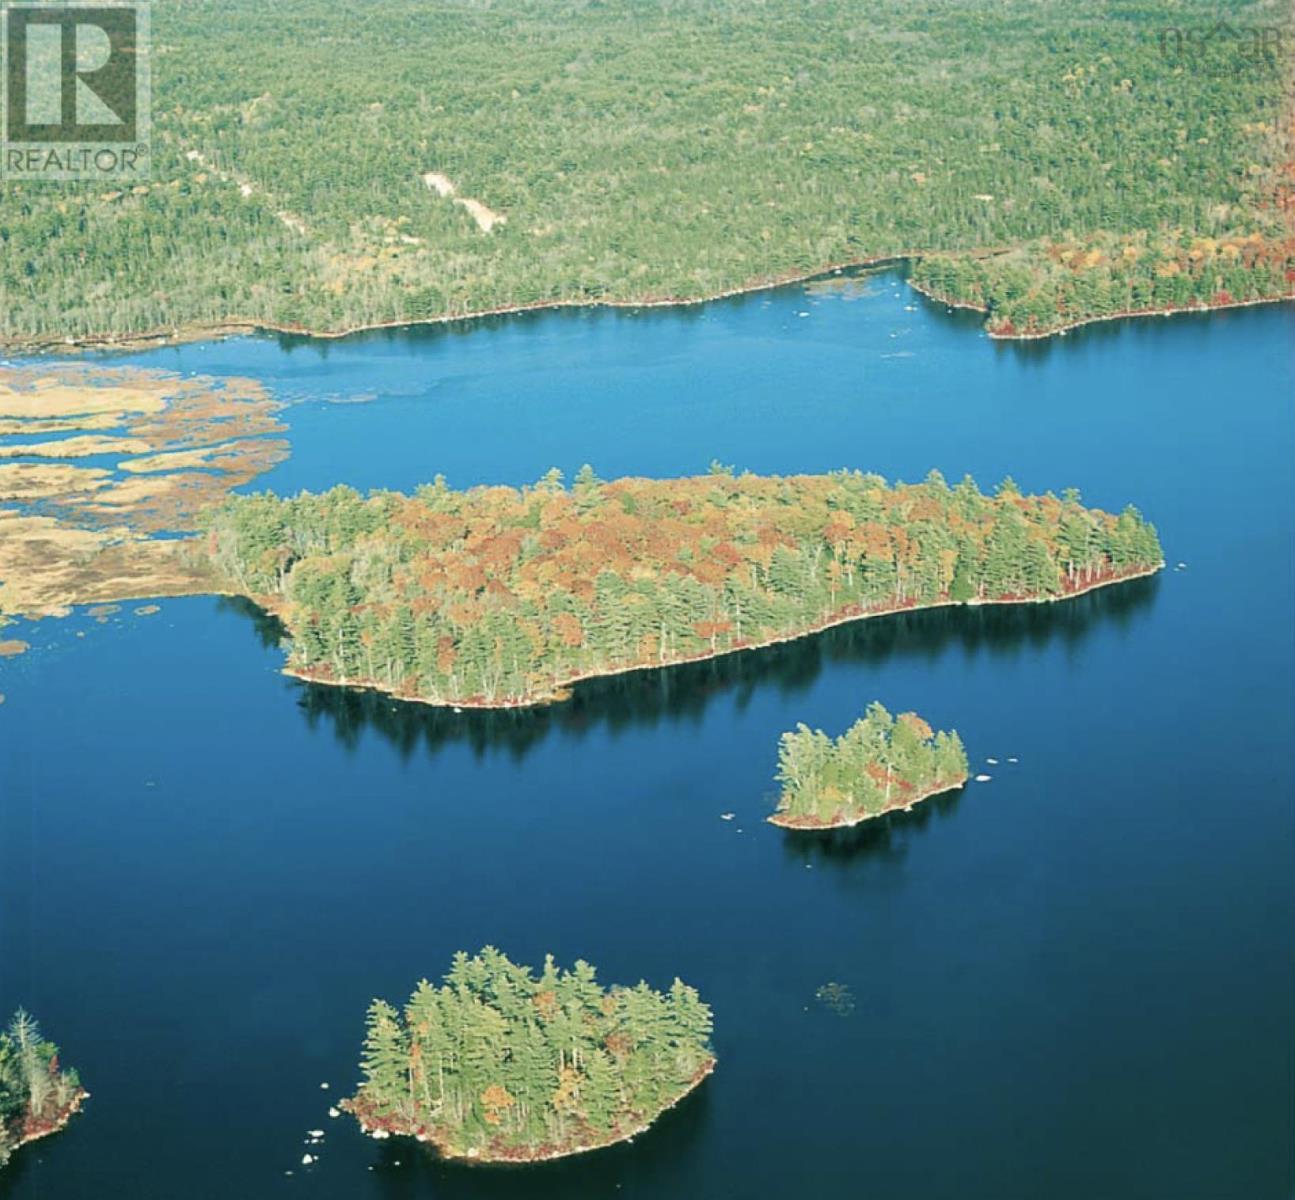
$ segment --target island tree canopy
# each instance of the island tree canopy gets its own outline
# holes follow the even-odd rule
[[[836,739],[803,724],[780,737],[777,777],[783,788],[773,823],[793,827],[827,827],[850,824],[908,805],[925,796],[960,785],[968,776],[967,756],[957,731],[935,733],[921,717],[912,712],[893,717],[879,701],[870,704],[865,715]]]
[[[558,1156],[614,1141],[637,1132],[699,1082],[715,1063],[709,1044],[711,1011],[694,990],[677,979],[664,995],[641,982],[633,988],[601,987],[590,964],[579,960],[571,971],[559,969],[549,955],[538,975],[489,946],[473,957],[458,953],[441,987],[422,980],[402,1011],[376,1000],[369,1011],[362,1063],[364,1082],[347,1107],[371,1130],[421,1135],[447,1156],[516,1159]]]
[[[6,1163],[14,1147],[28,1137],[51,1129],[66,1117],[83,1093],[76,1071],[60,1069],[57,1046],[43,1038],[36,1020],[20,1009],[0,1035],[0,1167]]]
[[[1163,559],[1155,531],[1131,506],[1118,516],[1082,506],[1076,493],[1024,497],[1009,479],[987,497],[969,477],[952,488],[934,471],[923,484],[888,484],[878,476],[845,471],[819,476],[736,476],[718,465],[708,476],[660,481],[632,478],[606,483],[585,467],[568,490],[555,470],[531,488],[483,487],[455,493],[440,479],[409,496],[382,491],[366,497],[347,487],[285,499],[266,494],[236,498],[212,514],[205,547],[231,589],[259,598],[281,615],[291,634],[291,668],[319,681],[361,683],[434,702],[500,704],[536,702],[577,678],[704,657],[804,634],[836,621],[929,604],[1065,597],[1094,584],[1157,568]]]

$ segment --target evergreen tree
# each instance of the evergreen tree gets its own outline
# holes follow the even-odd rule
[[[21,1142],[28,1127],[41,1131],[68,1118],[83,1094],[77,1072],[60,1068],[57,1047],[42,1036],[38,1023],[21,1008],[0,1033],[0,1167],[4,1166],[15,1147]]]

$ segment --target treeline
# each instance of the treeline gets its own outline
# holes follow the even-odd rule
[[[61,1069],[57,1046],[43,1038],[37,1021],[20,1009],[0,1035],[0,1167],[7,1162],[13,1150],[25,1141],[58,1128],[71,1114],[84,1095],[76,1071]]]
[[[802,635],[837,621],[930,604],[1053,598],[1162,565],[1156,531],[1131,506],[1118,516],[1082,506],[1076,491],[1025,498],[1010,479],[987,497],[969,477],[952,487],[935,471],[922,484],[889,484],[876,475],[845,471],[819,476],[763,477],[716,468],[707,476],[660,481],[630,478],[604,483],[586,466],[568,490],[556,469],[532,488],[484,487],[454,492],[440,478],[409,496],[381,491],[366,498],[347,486],[281,500],[270,493],[235,498],[210,514],[205,553],[231,589],[258,599],[282,618],[291,634],[290,668],[322,682],[361,684],[438,703],[501,705],[539,702],[580,678],[704,657]]]
[[[712,1015],[695,990],[676,979],[667,994],[641,983],[631,988],[602,988],[591,965],[579,960],[572,971],[560,970],[549,955],[539,976],[489,946],[473,957],[458,952],[441,987],[422,980],[402,1012],[380,1000],[369,1008],[360,1090],[346,1105],[368,1131],[421,1135],[447,1157],[524,1160],[558,1156],[632,1136],[703,1079],[715,1062],[709,1046]]]
[[[912,267],[910,280],[933,297],[985,310],[989,330],[1001,336],[1044,333],[1076,322],[1125,314],[1236,304],[1295,295],[1295,234],[1288,228],[1218,237],[1202,237],[1183,232],[1153,237],[1100,234],[1083,239],[1046,240],[1006,253],[977,256],[936,255],[924,258]]]
[[[862,718],[836,739],[802,724],[780,737],[777,777],[783,788],[772,823],[792,828],[828,828],[848,825],[910,805],[927,796],[962,785],[968,776],[968,759],[957,731],[935,733],[921,717],[912,712],[893,717],[881,703],[873,702]]]
[[[1025,273],[1001,278],[1006,303],[1049,238],[1137,235],[1211,237],[1253,232],[1282,184],[1284,52],[1290,47],[1289,13],[1260,2],[1229,5],[1228,23],[1264,36],[1244,43],[1221,36],[1209,62],[1172,30],[1207,34],[1221,22],[1214,0],[965,3],[961,0],[767,0],[697,0],[585,2],[369,0],[355,8],[320,0],[155,0],[154,15],[152,178],[137,185],[6,183],[0,197],[0,332],[9,339],[165,330],[235,319],[326,330],[539,303],[692,298],[869,257],[1024,247]],[[433,171],[508,219],[488,233],[422,180]]]

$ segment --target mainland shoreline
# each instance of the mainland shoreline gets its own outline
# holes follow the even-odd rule
[[[501,305],[490,308],[418,318],[403,318],[324,329],[234,316],[218,320],[118,334],[0,336],[0,353],[39,356],[55,352],[104,351],[128,353],[241,336],[271,335],[301,337],[321,341],[334,341],[373,332],[469,323],[496,317],[559,310],[687,308],[800,283],[810,283],[850,272],[915,262],[933,252],[901,251],[832,263],[807,270],[791,270],[697,296],[672,296],[631,299],[560,299]],[[1202,302],[1186,306],[1167,306],[1086,317],[1038,330],[1006,332],[987,330],[991,340],[1026,341],[1052,337],[1089,324],[1115,320],[1207,312],[1295,300],[1295,290],[1281,295],[1215,304]],[[954,308],[988,314],[987,305],[945,297],[906,277],[905,283],[927,299]],[[1004,254],[1004,248],[979,248],[965,253],[979,255]]]
[[[1186,305],[1168,305],[1139,309],[1121,310],[1114,313],[1077,318],[1038,329],[1006,331],[991,329],[985,331],[989,339],[997,341],[1025,341],[1042,340],[1056,336],[1090,325],[1114,321],[1149,317],[1199,314],[1285,302],[1295,301],[1295,290],[1280,295],[1215,303],[1201,301]],[[949,307],[989,315],[989,306],[972,301],[960,300],[948,297],[910,279],[906,280],[907,284],[929,300]]]

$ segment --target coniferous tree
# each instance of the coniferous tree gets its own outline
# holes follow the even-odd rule
[[[77,1073],[60,1067],[57,1047],[42,1036],[38,1023],[21,1008],[0,1033],[0,1168],[7,1162],[14,1148],[30,1135],[44,1133],[64,1122],[75,1109],[84,1094]]]

